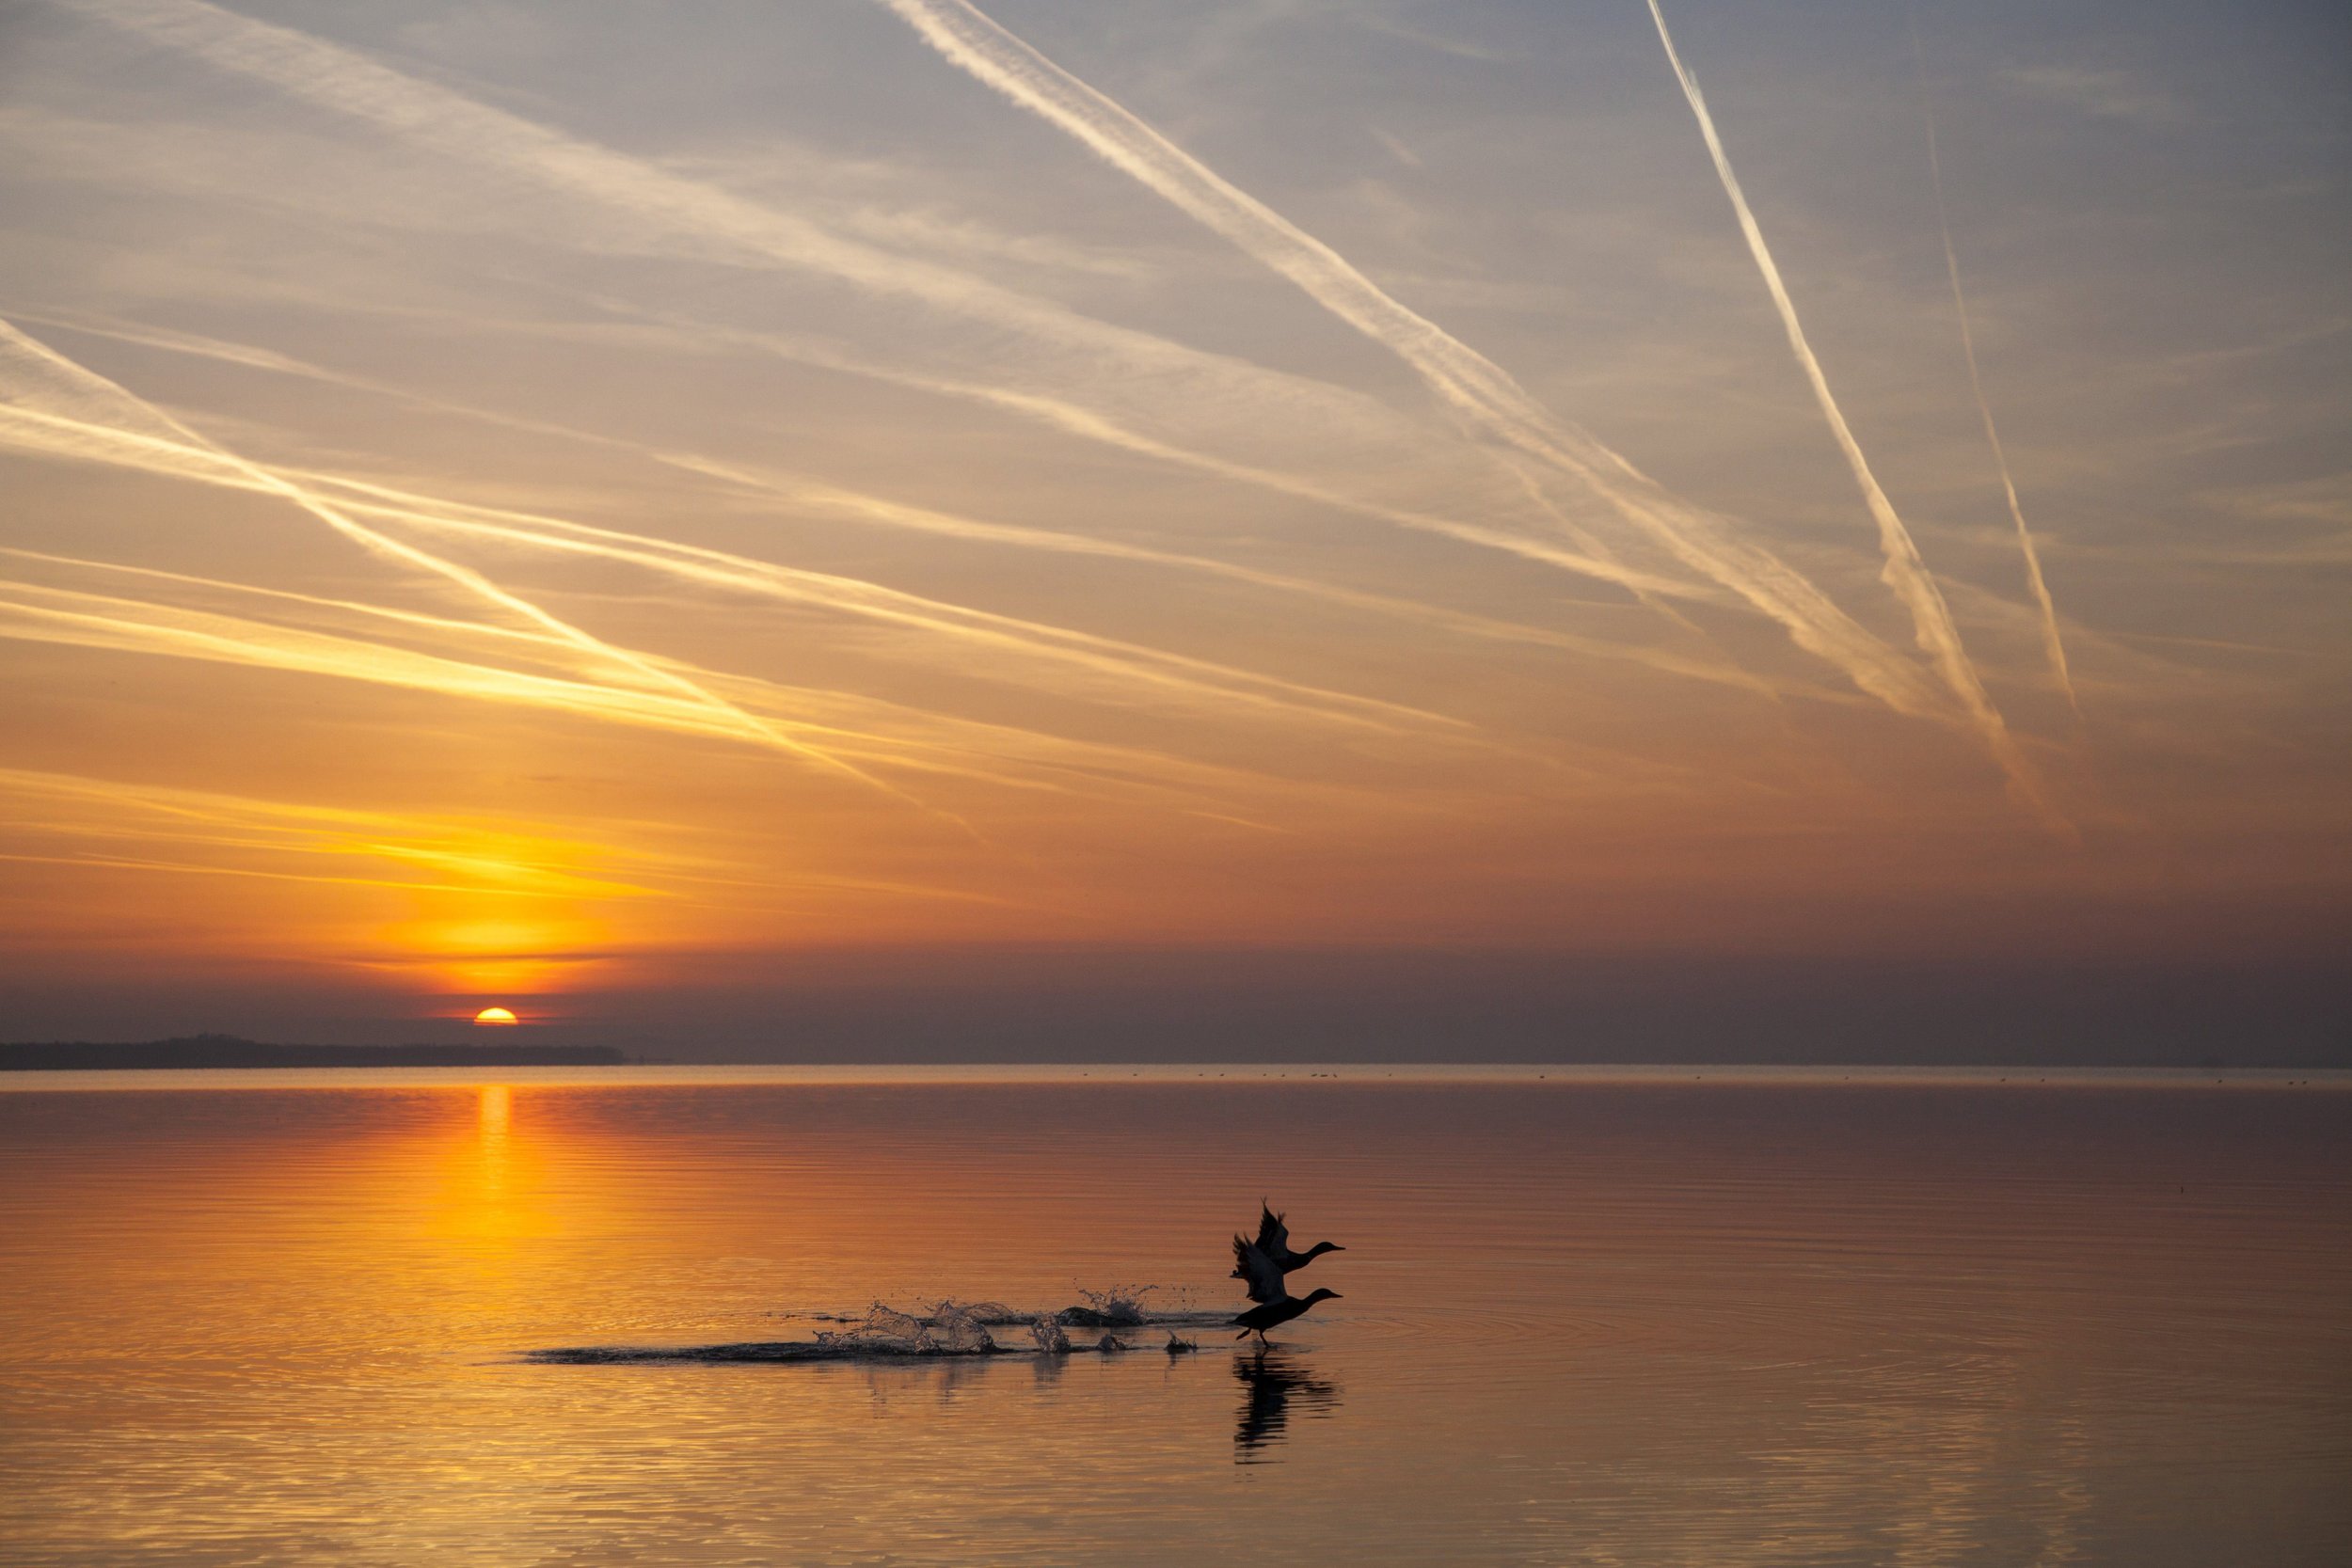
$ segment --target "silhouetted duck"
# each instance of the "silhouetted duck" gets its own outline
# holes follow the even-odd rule
[[[1283,1282],[1281,1270],[1262,1248],[1238,1234],[1233,1239],[1236,1274],[1248,1280],[1248,1295],[1258,1304],[1231,1320],[1244,1331],[1235,1337],[1240,1339],[1255,1332],[1263,1344],[1266,1330],[1301,1316],[1315,1304],[1326,1299],[1340,1299],[1338,1292],[1320,1288],[1304,1299],[1288,1296]]]
[[[1284,1274],[1302,1268],[1326,1252],[1346,1250],[1343,1246],[1327,1242],[1319,1242],[1303,1253],[1294,1252],[1289,1246],[1285,1218],[1271,1212],[1270,1205],[1262,1203],[1262,1220],[1255,1244]],[[1246,1270],[1237,1264],[1230,1277],[1248,1279]],[[1253,1299],[1261,1299],[1252,1291]]]

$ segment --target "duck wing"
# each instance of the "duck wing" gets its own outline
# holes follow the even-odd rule
[[[1289,1250],[1284,1216],[1274,1213],[1268,1205],[1262,1204],[1262,1217],[1256,1245],[1270,1258],[1279,1259],[1288,1256]]]
[[[1237,1234],[1233,1239],[1233,1249],[1236,1264],[1234,1274],[1247,1281],[1247,1293],[1251,1301],[1265,1306],[1283,1300],[1287,1295],[1280,1268],[1259,1245]]]

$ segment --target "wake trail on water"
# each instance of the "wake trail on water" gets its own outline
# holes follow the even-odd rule
[[[685,1346],[601,1346],[560,1347],[529,1352],[524,1359],[543,1364],[894,1362],[914,1359],[960,1359],[1038,1354],[1113,1354],[1161,1349],[1173,1355],[1197,1348],[1175,1334],[1177,1328],[1229,1325],[1232,1313],[1221,1310],[1147,1307],[1144,1299],[1152,1287],[1121,1287],[1101,1291],[1080,1291],[1084,1302],[1057,1309],[1022,1310],[995,1301],[962,1303],[945,1298],[930,1307],[910,1313],[877,1301],[862,1315],[821,1313],[807,1315],[811,1321],[849,1324],[804,1339],[741,1341]],[[1168,1330],[1167,1344],[1129,1343],[1118,1335],[1149,1327]],[[1026,1330],[1031,1343],[1000,1343],[992,1329]],[[1069,1329],[1101,1330],[1099,1340],[1073,1340]]]

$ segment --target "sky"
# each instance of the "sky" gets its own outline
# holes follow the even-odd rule
[[[1517,3],[848,0],[695,6],[30,0],[0,13],[0,978],[14,1037],[116,1038],[217,1028],[278,1038],[440,1038],[494,1002],[550,1037],[735,1054],[1835,1056],[2335,1058],[2352,1050],[2340,962],[2352,928],[2352,18],[2326,5]]]

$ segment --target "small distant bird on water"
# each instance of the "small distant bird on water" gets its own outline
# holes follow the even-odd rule
[[[1232,1323],[1243,1329],[1237,1339],[1255,1332],[1263,1345],[1266,1330],[1299,1317],[1318,1302],[1327,1299],[1340,1299],[1338,1291],[1319,1288],[1306,1298],[1294,1298],[1287,1294],[1282,1267],[1257,1243],[1237,1233],[1233,1238],[1236,1275],[1247,1279],[1249,1298],[1259,1304],[1232,1318]]]
[[[1290,1249],[1284,1217],[1272,1212],[1269,1204],[1262,1203],[1262,1219],[1255,1245],[1284,1274],[1302,1268],[1326,1252],[1336,1252],[1346,1248],[1327,1241],[1316,1243],[1302,1254]],[[1244,1267],[1237,1265],[1229,1277],[1247,1279],[1250,1277]],[[1262,1299],[1252,1290],[1252,1299]]]

